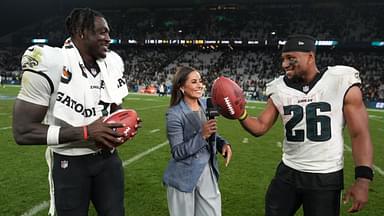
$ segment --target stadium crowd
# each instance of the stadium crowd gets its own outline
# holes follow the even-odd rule
[[[218,7],[190,8],[163,8],[106,10],[102,12],[109,18],[112,31],[110,35],[114,38],[127,39],[134,39],[141,42],[147,39],[213,39],[239,40],[243,39],[254,40],[279,40],[295,32],[315,35],[318,40],[337,40],[341,42],[367,42],[381,40],[384,34],[383,13],[383,5],[352,5],[337,5],[333,4],[319,6],[299,4],[285,5],[236,5],[225,9]],[[32,38],[44,37],[49,39],[50,43],[62,43],[65,36],[62,24],[63,17],[59,15],[50,19],[46,19],[32,26],[20,30],[12,36],[19,41],[28,41]]]
[[[247,93],[249,99],[265,100],[265,84],[281,74],[280,51],[278,46],[249,47],[245,46],[188,46],[144,45],[142,41],[152,39],[187,39],[254,40],[276,42],[288,35],[295,32],[306,33],[316,36],[318,40],[336,40],[340,43],[351,44],[359,44],[382,39],[384,32],[382,6],[358,6],[354,5],[339,7],[335,6],[311,7],[300,5],[291,5],[286,7],[272,6],[241,8],[244,6],[234,6],[226,10],[217,8],[151,9],[140,9],[113,10],[103,11],[110,20],[112,27],[112,37],[124,40],[133,39],[139,42],[135,45],[113,45],[112,49],[116,50],[124,59],[126,70],[126,75],[131,91],[139,91],[149,86],[155,88],[161,83],[165,83],[170,89],[170,79],[179,65],[190,65],[200,70],[206,79],[206,87],[210,90],[210,85],[215,78],[221,75],[228,76],[237,81]],[[342,64],[352,66],[360,71],[363,82],[363,89],[365,100],[370,101],[384,101],[384,78],[383,73],[384,65],[383,54],[380,49],[370,48],[361,49],[348,46],[342,48],[336,47],[318,49],[317,58],[318,66],[323,67]],[[48,38],[49,44],[59,45],[65,38],[62,22],[63,18],[58,16],[44,21],[12,33],[12,39],[25,42],[17,45],[5,46],[0,50],[0,72],[6,83],[20,83],[20,59],[31,38]]]

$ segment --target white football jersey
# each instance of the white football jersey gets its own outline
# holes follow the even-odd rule
[[[343,108],[344,98],[349,88],[356,84],[360,84],[359,72],[352,67],[342,66],[333,66],[328,68],[325,72],[319,73],[313,81],[307,85],[296,86],[286,76],[282,76],[275,80],[267,84],[267,94],[272,100],[279,112],[283,122],[285,134],[285,138],[283,144],[283,152],[282,161],[288,166],[299,171],[315,173],[327,173],[337,171],[343,169],[343,130],[345,123],[343,112]]]
[[[64,56],[62,49],[45,45],[35,45],[28,48],[23,55],[21,65],[22,63],[23,74],[21,88],[17,98],[32,103],[48,107],[48,108],[45,118],[42,123],[48,125],[69,126],[66,122],[54,117],[53,112],[54,105],[57,97],[57,91],[63,72],[64,63],[63,62]],[[98,150],[93,142],[78,141],[80,142],[75,142],[49,146],[53,151],[65,155],[81,155],[93,153]],[[87,78],[90,84],[91,92],[94,97],[99,98],[101,85],[102,85],[100,73],[95,73],[84,68],[84,72],[87,73]],[[116,58],[116,62],[121,64],[121,78],[123,75],[124,64],[120,56],[112,51],[107,53],[107,58]],[[108,113],[110,107],[106,107]]]

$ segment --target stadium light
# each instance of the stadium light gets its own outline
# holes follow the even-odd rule
[[[316,40],[316,45],[319,46],[334,46],[338,44],[338,42],[334,40],[318,40],[317,42]]]
[[[121,44],[121,39],[111,39],[110,45],[111,44]]]
[[[317,40],[315,43],[316,46],[334,46],[338,44],[338,41],[332,40]],[[278,43],[278,45],[285,45],[286,41],[279,40]]]
[[[36,39],[32,39],[31,42],[34,44],[47,44],[48,43],[48,39],[44,39],[40,38],[41,39],[34,38]]]
[[[373,41],[372,43],[371,41],[371,46],[384,46],[384,41]]]
[[[257,40],[249,40],[247,43],[247,44],[252,45],[258,45],[259,43],[259,41]]]

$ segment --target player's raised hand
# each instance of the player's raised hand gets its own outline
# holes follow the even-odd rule
[[[226,168],[228,166],[230,161],[232,157],[232,152],[231,145],[227,144],[225,144],[223,145],[222,154],[226,161],[225,164]]]

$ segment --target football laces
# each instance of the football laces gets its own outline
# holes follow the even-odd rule
[[[230,114],[230,115],[234,115],[235,113],[234,109],[228,97],[224,97],[224,101],[228,110]]]

